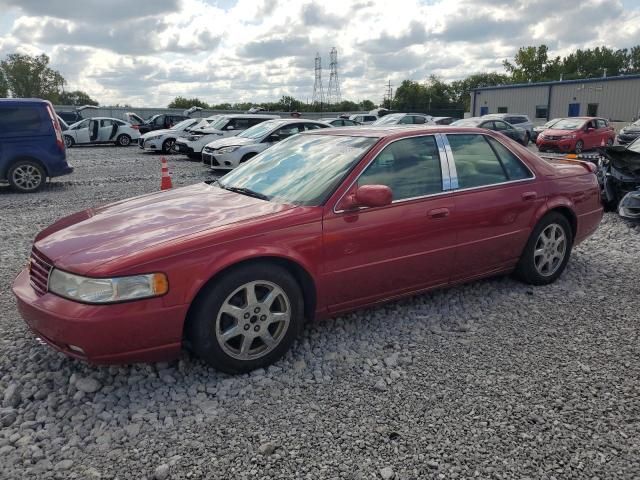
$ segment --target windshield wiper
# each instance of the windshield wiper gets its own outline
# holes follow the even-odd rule
[[[269,200],[268,196],[250,189],[241,187],[234,187],[225,185],[218,181],[218,185],[222,188],[226,190],[256,198],[263,200]]]

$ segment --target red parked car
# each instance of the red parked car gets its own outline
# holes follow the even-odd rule
[[[275,145],[217,181],[150,194],[74,214],[51,225],[36,237],[28,267],[17,276],[13,287],[22,316],[36,335],[68,355],[98,363],[153,361],[177,356],[183,345],[220,370],[239,373],[270,364],[287,352],[306,320],[317,319],[441,287],[514,271],[525,282],[538,285],[555,281],[567,265],[572,247],[596,231],[602,216],[598,184],[591,164],[564,159],[551,164],[500,134],[482,128],[422,127],[361,127],[322,130],[300,134]]]
[[[602,118],[588,117],[572,117],[563,119],[556,123],[550,128],[540,133],[535,141],[540,152],[552,150],[556,151],[581,153],[583,151],[597,148],[602,145],[611,146],[615,140],[615,131],[608,121]]]

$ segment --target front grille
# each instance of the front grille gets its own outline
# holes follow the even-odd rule
[[[545,134],[543,138],[546,140],[560,140],[561,138],[560,136],[546,135]]]
[[[50,261],[35,248],[32,249],[29,268],[30,276],[30,284],[39,295],[44,295],[48,290],[48,281],[50,273],[53,267]]]

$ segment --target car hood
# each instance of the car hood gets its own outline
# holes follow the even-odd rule
[[[123,257],[137,254],[161,244],[203,231],[213,232],[238,223],[275,214],[295,207],[266,201],[227,191],[205,183],[200,183],[190,186],[141,196],[97,208],[81,211],[61,219],[38,234],[35,241],[35,247],[59,268],[81,274],[87,274],[104,264]]]
[[[622,132],[627,133],[640,133],[640,126],[632,125],[627,125],[629,126],[625,126],[622,130]]]
[[[159,130],[156,130],[148,132],[142,135],[143,138],[148,138],[153,136],[157,136],[169,133],[174,132],[174,130],[168,129],[163,129]]]
[[[240,137],[234,136],[236,137],[228,137],[220,139],[215,140],[206,145],[208,147],[217,149],[228,146],[237,146],[252,145],[258,143],[258,141],[254,139]]]
[[[558,129],[549,128],[544,131],[545,134],[556,136],[575,134],[579,131],[578,130],[574,130]]]

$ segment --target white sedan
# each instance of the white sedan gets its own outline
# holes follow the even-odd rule
[[[182,136],[201,123],[202,119],[195,118],[184,120],[175,125],[170,129],[156,130],[145,133],[139,138],[138,143],[139,147],[145,150],[160,151],[163,153],[170,153],[177,138]]]
[[[331,125],[319,121],[296,119],[285,120],[269,120],[254,126],[233,137],[219,139],[209,143],[204,148],[202,154],[203,163],[210,165],[211,169],[231,170],[278,142],[293,135],[305,131],[331,127]]]
[[[119,146],[129,146],[133,141],[137,141],[140,136],[140,132],[129,123],[119,119],[103,117],[92,117],[94,118],[85,119],[70,125],[68,129],[63,132],[65,145],[68,149],[74,145],[89,144],[101,144],[112,143]]]

